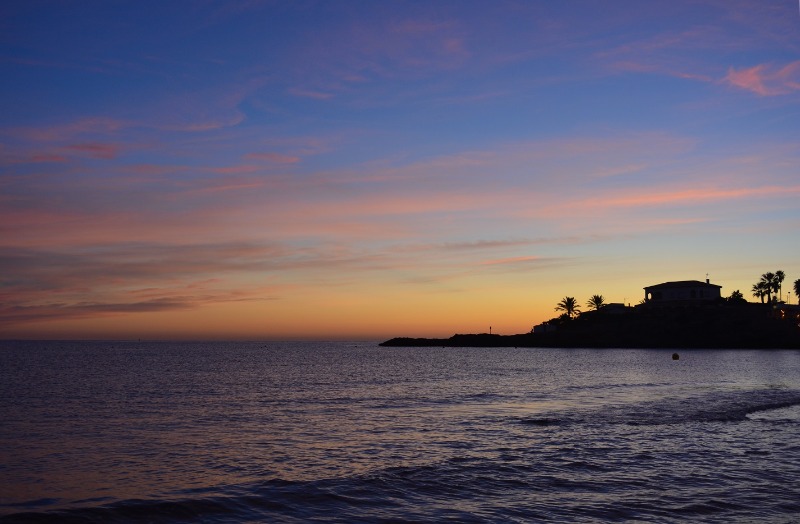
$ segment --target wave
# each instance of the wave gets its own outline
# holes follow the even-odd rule
[[[19,524],[49,523],[78,524],[99,524],[111,522],[123,523],[128,522],[190,522],[233,514],[235,510],[230,501],[223,498],[208,498],[172,501],[162,500],[128,500],[105,506],[84,507],[42,512],[23,512],[0,517],[0,523]]]
[[[788,408],[800,405],[800,390],[772,389],[726,392],[718,392],[679,398],[672,398],[621,405],[610,406],[597,410],[582,411],[578,410],[564,412],[539,414],[533,417],[517,417],[516,422],[526,425],[544,427],[579,424],[625,424],[634,426],[718,422],[740,422],[749,420],[748,416],[757,413]]]
[[[510,521],[645,520],[725,520],[725,516],[756,521],[758,517],[796,514],[800,507],[797,490],[792,487],[793,471],[787,471],[783,491],[771,485],[748,485],[744,492],[737,475],[725,483],[724,467],[715,462],[721,458],[698,454],[695,458],[703,463],[693,462],[690,455],[678,460],[667,451],[662,458],[670,465],[651,470],[659,459],[657,448],[650,451],[649,458],[636,451],[622,457],[615,450],[606,457],[586,453],[571,444],[559,451],[553,445],[537,448],[522,441],[515,447],[481,456],[463,455],[425,464],[389,467],[354,476],[300,481],[269,479],[253,483],[215,488],[210,491],[173,493],[171,498],[148,500],[125,500],[107,504],[58,510],[20,513],[0,517],[0,523],[101,523],[266,522],[289,523],[312,522],[395,522],[448,520],[462,522]],[[697,466],[717,464],[714,476],[697,475]],[[764,464],[751,464],[754,472]],[[741,463],[733,471],[740,474]],[[768,457],[752,459],[770,461]]]
[[[0,523],[9,524],[50,523],[151,523],[268,521],[273,522],[393,522],[443,520],[463,522],[485,522],[505,510],[505,502],[492,509],[486,506],[487,499],[504,499],[517,493],[578,491],[590,489],[590,483],[569,480],[567,472],[563,475],[545,474],[534,464],[526,464],[511,456],[497,460],[463,457],[457,457],[426,465],[392,467],[353,477],[300,481],[273,479],[246,486],[229,487],[223,490],[226,494],[196,498],[161,500],[126,500],[107,505],[48,511],[19,513],[0,517]],[[543,505],[536,509],[530,508],[524,513],[529,518],[547,513]]]

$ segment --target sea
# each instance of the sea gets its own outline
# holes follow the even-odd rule
[[[800,350],[679,350],[633,349],[457,348],[380,347],[376,342],[296,342],[0,341],[0,522],[115,523],[372,522],[800,522]]]

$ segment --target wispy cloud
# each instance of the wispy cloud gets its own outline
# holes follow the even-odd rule
[[[730,68],[724,81],[736,87],[753,92],[761,96],[776,96],[789,94],[800,90],[800,60],[781,66],[777,66],[770,64],[761,64],[748,68],[740,69]]]
[[[332,98],[335,96],[333,93],[316,90],[300,88],[290,88],[288,91],[291,95],[304,98],[309,98],[319,100],[327,100]]]
[[[673,65],[667,64],[659,64],[653,61],[642,62],[632,61],[617,61],[609,66],[614,70],[620,72],[643,73],[656,74],[689,80],[692,80],[710,83],[714,81],[714,77],[709,74],[705,74],[701,72],[695,72],[677,68]]]
[[[19,137],[36,142],[69,142],[87,136],[109,136],[120,130],[136,125],[136,123],[126,120],[101,117],[85,117],[64,123],[48,125],[7,128],[0,130],[4,135]]]
[[[121,314],[155,312],[189,309],[196,306],[192,301],[175,298],[146,301],[123,303],[80,303],[76,304],[54,303],[35,305],[24,305],[0,306],[0,328],[28,322],[45,322],[49,320],[57,320],[61,321],[88,318],[94,318]]]
[[[15,141],[23,140],[32,143],[57,145],[74,153],[93,154],[101,158],[110,158],[111,152],[98,146],[127,133],[149,131],[163,133],[203,133],[235,127],[245,121],[247,115],[239,108],[244,100],[251,96],[264,86],[267,80],[259,76],[254,76],[248,80],[237,83],[228,83],[183,92],[179,95],[165,95],[140,107],[134,112],[117,107],[117,115],[134,115],[117,117],[99,116],[84,116],[65,122],[0,128],[0,136],[5,136]]]
[[[558,241],[555,239],[538,239],[536,240],[524,239],[510,240],[480,240],[461,242],[447,242],[439,244],[428,244],[408,246],[404,249],[409,249],[427,251],[437,250],[461,252],[465,251],[469,252],[521,247],[534,245],[551,241]]]
[[[489,260],[482,262],[482,265],[525,265],[533,263],[537,264],[541,263],[544,259],[538,256],[518,256],[520,257],[515,257],[499,259]]]
[[[573,245],[597,242],[608,239],[602,235],[589,235],[585,236],[567,235],[528,239],[482,240],[420,244],[416,243],[400,243],[384,249],[388,252],[402,255],[424,253],[427,257],[436,256],[453,257],[451,256],[466,257],[482,256],[486,252],[514,252],[520,250],[527,250],[532,247],[568,245]],[[481,261],[480,265],[487,265],[489,262]],[[514,257],[497,260],[514,260]]]
[[[249,174],[260,172],[264,170],[263,166],[248,164],[238,165],[222,167],[212,168],[208,169],[214,173],[226,175]]]
[[[16,227],[3,229],[8,244],[23,246],[103,243],[122,234],[130,241],[178,241],[198,235],[215,238],[237,232],[237,238],[306,237],[336,238],[349,241],[402,238],[432,229],[424,224],[456,219],[477,226],[484,220],[507,221],[536,209],[537,215],[565,200],[564,195],[585,190],[597,194],[603,185],[614,184],[623,176],[632,181],[651,175],[694,147],[694,141],[667,135],[654,134],[637,136],[568,138],[507,144],[407,163],[371,162],[345,169],[304,172],[301,176],[274,171],[268,165],[251,163],[217,167],[141,164],[81,168],[81,177],[52,176],[38,185],[34,199],[29,190],[32,180],[22,177],[7,186],[6,194],[16,197],[15,205],[0,210],[2,222]],[[302,141],[285,143],[293,150],[305,148]]]
[[[747,48],[739,40],[713,25],[696,24],[691,27],[678,32],[668,30],[642,38],[631,37],[621,44],[596,51],[594,55],[597,61],[612,72],[654,74],[710,83],[716,78],[714,68],[710,69],[708,61],[705,57],[708,53],[717,53],[740,48]],[[705,55],[698,54],[698,50],[703,50]]]
[[[298,156],[282,154],[280,153],[267,152],[263,153],[249,153],[244,156],[245,159],[263,161],[281,164],[293,164],[300,161],[300,157]]]
[[[321,295],[346,303],[401,296],[412,304],[416,283],[427,293],[478,293],[529,297],[522,285],[541,290],[561,285],[576,264],[589,269],[580,278],[609,279],[646,266],[662,263],[652,244],[702,260],[717,256],[704,246],[740,245],[743,228],[760,246],[741,256],[755,266],[761,257],[797,258],[789,236],[797,228],[798,150],[794,106],[800,86],[797,4],[743,0],[678,0],[660,3],[628,1],[616,10],[597,2],[437,2],[336,4],[245,0],[234,5],[206,1],[190,11],[163,2],[156,7],[131,3],[97,12],[79,4],[54,19],[39,3],[8,8],[11,48],[0,61],[4,80],[0,134],[0,323],[131,315],[139,322],[197,319],[246,310],[233,302],[271,300],[252,309],[278,317],[322,303]],[[131,32],[130,20],[158,19],[144,37]],[[103,32],[86,35],[86,20]],[[442,299],[443,311],[462,306]]]
[[[17,164],[57,164],[70,162],[70,157],[63,153],[51,152],[20,152],[7,153],[0,152],[0,164],[10,166]]]
[[[92,158],[109,159],[115,159],[120,149],[120,146],[116,144],[102,143],[98,143],[84,143],[74,144],[66,146],[66,150],[80,154],[85,154]]]
[[[568,264],[575,263],[575,260],[567,257],[557,257],[532,255],[534,256],[525,255],[499,259],[486,260],[481,262],[478,266],[494,273],[525,273],[537,271],[546,271],[550,268],[557,267],[562,267]]]
[[[199,307],[205,304],[229,301],[272,299],[280,286],[267,285],[269,272],[284,270],[313,260],[312,254],[275,245],[264,246],[228,243],[200,245],[118,244],[63,248],[59,250],[20,248],[6,248],[0,259],[1,282],[0,299],[0,324],[57,318],[82,318],[94,315],[161,311]],[[262,274],[262,278],[250,278],[248,283],[237,283],[237,278],[244,274]]]
[[[598,62],[611,71],[656,74],[711,83],[722,82],[766,96],[773,96],[797,90],[797,75],[793,64],[782,66],[764,64],[746,68],[730,66],[725,73],[725,66],[744,54],[769,54],[776,46],[786,51],[797,50],[797,12],[787,5],[755,3],[744,0],[706,0],[693,4],[671,4],[653,11],[648,5],[647,15],[658,22],[658,30],[641,35],[635,31],[627,30],[615,45],[602,46],[593,53]],[[638,17],[640,23],[644,18],[642,11]],[[670,24],[669,20],[681,22]]]
[[[709,202],[719,202],[750,198],[762,198],[800,194],[800,186],[761,186],[759,187],[746,187],[730,189],[712,188],[665,189],[660,191],[655,188],[636,192],[627,192],[620,195],[608,195],[604,197],[593,197],[574,203],[575,207],[588,208],[625,208],[655,206],[691,205]]]

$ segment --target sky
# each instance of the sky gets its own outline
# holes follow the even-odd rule
[[[726,296],[738,289],[752,302],[751,287],[765,271],[784,270],[783,298],[800,276],[800,11],[795,0],[433,1],[12,1],[0,5],[0,338],[285,339],[384,339],[396,336],[449,336],[455,333],[521,333],[557,314],[553,307],[566,295],[585,305],[591,295],[602,294],[607,302],[639,303],[647,286],[667,281],[711,279]]]

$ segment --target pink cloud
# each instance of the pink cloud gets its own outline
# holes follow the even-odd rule
[[[463,38],[448,38],[443,41],[443,48],[446,53],[453,55],[466,56],[470,53],[467,52],[465,43]]]
[[[749,68],[737,70],[731,67],[724,81],[736,87],[750,91],[762,96],[775,96],[787,94],[800,90],[800,61],[796,61],[779,68],[766,64],[762,64]]]
[[[209,186],[196,190],[195,193],[214,193],[230,191],[237,191],[247,189],[255,189],[260,188],[266,185],[262,180],[261,182],[250,182],[232,183]]]
[[[99,143],[94,142],[92,143],[83,143],[71,145],[66,147],[65,150],[76,152],[81,154],[85,154],[92,158],[103,159],[115,159],[118,153],[120,148],[117,144]]]
[[[94,153],[94,158],[113,158],[108,151],[92,150],[83,143],[103,140],[122,131],[132,131],[153,130],[165,132],[204,132],[233,127],[245,121],[246,115],[239,109],[239,105],[249,96],[258,91],[265,83],[266,79],[258,77],[245,82],[192,92],[181,92],[180,96],[168,97],[144,106],[137,111],[138,117],[134,120],[106,117],[86,117],[59,124],[0,129],[0,133],[33,142],[65,143],[78,142],[76,146],[68,146],[68,148],[86,153]]]
[[[40,227],[45,228],[53,226],[66,228],[73,227],[74,222],[82,219],[83,215],[76,213],[64,211],[43,209],[11,209],[10,205],[5,209],[0,209],[0,231],[5,235],[5,241],[14,243],[18,245],[14,237],[19,236],[20,239],[24,239],[28,236],[20,233],[20,229],[27,229],[33,227]]]
[[[0,267],[5,274],[13,273],[17,278],[15,283],[0,290],[0,325],[50,319],[86,318],[99,316],[163,311],[192,308],[222,302],[273,300],[279,298],[276,294],[295,286],[279,277],[279,273],[312,270],[318,273],[332,271],[339,275],[348,270],[378,270],[392,267],[396,262],[388,259],[382,254],[370,254],[340,246],[293,247],[289,244],[230,242],[202,244],[170,244],[139,242],[125,242],[88,245],[73,245],[60,248],[8,248],[0,262]],[[325,278],[320,278],[318,284],[325,285]]]
[[[287,155],[287,159],[296,156],[300,159],[306,156],[319,154],[332,151],[334,146],[346,138],[339,134],[334,136],[322,137],[307,136],[295,137],[272,137],[261,140],[251,148],[256,150],[263,149],[277,149],[288,151]],[[259,152],[249,153],[255,155],[259,155]],[[274,153],[265,153],[269,155]]]
[[[200,87],[196,90],[169,96],[152,105],[143,114],[147,115],[144,126],[166,131],[189,132],[202,132],[234,127],[246,120],[246,115],[240,108],[241,104],[265,85],[267,81],[266,77],[256,76],[246,81],[225,83],[208,87]]]
[[[187,309],[193,306],[179,297],[174,298],[139,302],[119,303],[109,303],[89,302],[73,304],[59,303],[7,306],[0,308],[0,326],[12,327],[20,323],[39,322],[50,320],[60,320],[94,318],[123,314],[151,312],[160,312],[179,309]]]
[[[601,167],[592,173],[592,176],[598,178],[607,178],[633,174],[644,170],[649,167],[646,163],[640,163],[636,164],[632,164],[619,166],[614,166],[606,168]]]
[[[651,219],[650,224],[657,226],[675,226],[688,225],[699,224],[709,222],[709,218],[676,218],[664,218],[652,220]]]
[[[30,162],[35,163],[61,163],[68,162],[68,158],[62,155],[52,154],[37,154],[39,155],[34,155],[30,158]]]
[[[264,167],[253,165],[235,165],[237,166],[232,166],[215,168],[211,168],[210,171],[214,173],[221,174],[249,174],[261,171]]]
[[[232,109],[230,115],[216,118],[210,117],[202,120],[182,122],[180,117],[174,117],[171,121],[155,124],[151,127],[167,131],[190,132],[196,132],[211,131],[224,128],[233,127],[241,123],[245,120],[245,115],[237,110]]]
[[[39,152],[39,153],[0,155],[0,164],[7,165],[41,163],[67,163],[71,160],[66,156],[60,153],[52,152]]]
[[[108,118],[83,118],[70,123],[48,126],[17,129],[12,130],[13,134],[18,135],[33,141],[42,142],[47,142],[67,140],[71,140],[76,137],[88,134],[109,134],[131,125],[131,123],[126,121]]]
[[[478,264],[494,272],[526,272],[544,269],[556,265],[562,266],[570,260],[568,258],[558,257],[530,256],[518,256],[484,261]]]
[[[697,51],[701,49],[712,52],[722,48],[747,49],[747,45],[742,43],[741,38],[734,38],[716,26],[697,23],[689,25],[687,29],[679,32],[668,31],[655,34],[646,38],[629,40],[620,45],[611,45],[593,54],[597,62],[613,72],[655,74],[710,83],[716,80],[715,76],[708,73],[708,64]]]
[[[688,72],[684,70],[679,70],[667,65],[661,64],[657,64],[655,61],[641,62],[630,60],[615,62],[609,66],[614,70],[620,72],[645,73],[664,75],[679,78],[704,82],[713,82],[713,77],[704,74]]]
[[[628,208],[633,207],[693,204],[704,202],[722,201],[754,197],[766,197],[796,193],[800,193],[800,186],[764,186],[762,187],[755,187],[731,189],[705,188],[701,189],[687,189],[667,191],[631,193],[620,197],[592,198],[574,204],[578,207]]]
[[[490,260],[482,262],[482,265],[501,265],[512,264],[531,263],[538,262],[542,261],[542,257],[536,256],[519,256],[517,257],[513,257],[500,259]]]
[[[3,304],[0,308],[0,327],[14,327],[19,324],[41,322],[51,320],[63,321],[72,319],[101,318],[113,316],[194,309],[217,303],[232,302],[276,300],[293,286],[277,285],[238,287],[227,284],[214,285],[215,279],[206,281],[125,291],[109,286],[83,290],[59,298],[59,302],[53,301],[53,294],[59,292],[51,290],[43,294],[24,292],[25,301],[11,293],[0,295]]]
[[[170,174],[178,172],[186,171],[188,168],[184,166],[160,165],[156,164],[136,164],[128,166],[120,167],[121,172],[131,173],[139,175],[143,175],[154,176]]]
[[[320,100],[326,100],[334,97],[334,93],[325,92],[321,91],[304,89],[300,88],[290,88],[289,93],[293,95],[298,97],[309,98]]]
[[[265,161],[282,164],[292,164],[300,161],[300,157],[296,156],[280,154],[281,153],[248,153],[243,157],[246,159]]]
[[[454,212],[486,208],[496,203],[491,197],[485,194],[455,194],[451,192],[428,192],[427,194],[391,195],[374,195],[368,198],[361,197],[345,200],[318,203],[311,209],[298,210],[297,213],[303,215],[313,215],[318,217],[331,216],[359,216],[364,217],[375,216],[409,215],[448,212]]]

